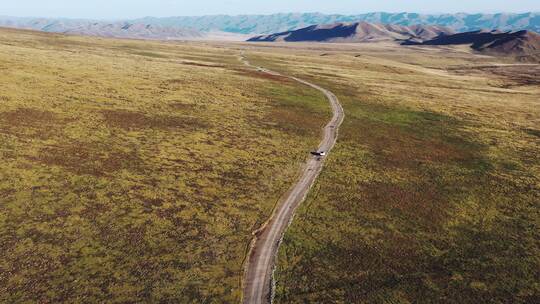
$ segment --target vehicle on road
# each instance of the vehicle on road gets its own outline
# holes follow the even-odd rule
[[[321,157],[322,156],[326,156],[327,154],[327,152],[325,151],[312,151],[311,153],[312,155]]]
[[[245,268],[244,279],[244,290],[242,304],[262,304],[271,303],[275,282],[273,276],[273,271],[280,242],[288,226],[292,220],[296,209],[303,201],[320,173],[323,165],[322,159],[334,145],[338,134],[337,129],[343,120],[344,114],[336,96],[329,91],[309,82],[297,78],[285,76],[264,68],[264,73],[290,78],[320,91],[326,96],[332,107],[333,115],[332,119],[324,129],[324,136],[318,149],[325,149],[311,152],[312,157],[308,160],[300,179],[294,185],[276,208],[275,212],[265,226],[255,235]],[[248,61],[244,60],[246,66],[251,66]],[[319,162],[314,163],[313,159]]]

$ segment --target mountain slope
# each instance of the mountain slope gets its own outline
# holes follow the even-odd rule
[[[293,31],[288,31],[270,35],[266,35],[254,37],[248,40],[252,42],[260,42],[264,41],[268,42],[279,41],[296,42],[305,41],[328,42],[358,42],[379,41],[388,40],[392,41],[397,40],[416,39],[421,41],[434,38],[442,34],[455,34],[451,29],[438,26],[429,26],[417,25],[409,27],[396,25],[390,25],[376,24],[364,22],[358,22],[356,23],[339,23],[323,25],[316,25]]]
[[[516,32],[484,31],[478,31],[462,33],[452,35],[440,36],[430,40],[421,42],[411,41],[405,41],[403,45],[457,45],[470,44],[472,49],[481,52],[497,55],[515,56],[524,61],[538,61],[540,58],[540,34],[531,31],[524,30]]]
[[[501,38],[485,46],[481,47],[481,49],[490,51],[495,52],[503,52],[508,54],[525,55],[530,55],[540,53],[540,35],[537,33],[529,31],[521,31],[509,34],[505,37],[501,37]]]

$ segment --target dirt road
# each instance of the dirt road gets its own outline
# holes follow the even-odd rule
[[[273,296],[273,273],[278,249],[285,231],[291,222],[296,209],[305,198],[320,172],[324,163],[324,158],[311,157],[306,163],[299,179],[279,202],[272,216],[262,228],[256,232],[246,264],[243,282],[243,304],[256,304],[271,303]],[[344,113],[337,97],[331,92],[312,83],[293,77],[288,77],[320,91],[326,96],[330,103],[333,111],[333,116],[331,120],[323,129],[323,139],[319,146],[319,151],[330,151],[335,145],[338,134],[338,129],[344,118]],[[253,67],[267,74],[286,76],[260,67]],[[243,54],[240,58],[247,66],[252,67]]]

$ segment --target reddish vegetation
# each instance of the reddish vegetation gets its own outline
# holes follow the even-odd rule
[[[290,110],[284,109],[275,109],[266,115],[261,123],[263,123],[265,128],[272,127],[288,132],[291,132],[299,135],[304,136],[310,133],[310,130],[318,130],[321,124],[319,117],[315,116],[310,113],[301,112],[295,113],[291,113]]]
[[[224,65],[206,64],[194,62],[191,62],[183,61],[182,64],[187,65],[203,67],[221,68],[222,68],[226,67]]]
[[[448,70],[461,75],[465,75],[473,73],[484,75],[495,76],[502,79],[504,83],[502,87],[511,87],[517,85],[540,85],[540,65],[530,65],[526,66],[522,65],[509,65],[507,66],[487,65],[485,66],[460,66],[449,68]]]
[[[12,111],[4,112],[0,112],[0,121],[3,121],[7,123],[25,127],[34,126],[50,122],[56,120],[56,115],[51,112],[28,108],[19,108]]]
[[[281,76],[268,74],[266,73],[261,72],[249,69],[235,69],[238,73],[247,76],[256,78],[267,79],[282,82],[293,83],[289,78]]]
[[[437,184],[435,180],[420,183],[417,181],[423,179],[430,175],[428,168],[434,164],[441,165],[456,163],[461,163],[467,166],[475,166],[480,161],[477,157],[477,147],[470,146],[471,144],[438,131],[442,129],[448,130],[447,122],[423,117],[418,123],[432,126],[427,133],[420,133],[414,125],[398,128],[393,124],[383,123],[369,119],[361,119],[362,132],[353,132],[349,129],[345,129],[344,137],[353,139],[367,146],[375,159],[374,169],[383,167],[385,170],[414,173],[411,183],[400,184],[389,182],[381,182],[363,183],[359,185],[359,191],[366,202],[371,202],[363,207],[372,211],[399,212],[404,216],[420,223],[425,226],[436,228],[446,217],[445,209],[449,207],[447,196]]]
[[[124,110],[106,110],[101,112],[105,119],[105,121],[109,126],[116,127],[128,130],[151,129],[153,128],[158,129],[181,128],[191,130],[205,127],[205,123],[192,117],[183,117],[162,115],[160,116],[148,116],[142,113]]]
[[[354,137],[378,152],[376,155],[384,161],[385,166],[400,167],[415,167],[427,162],[440,162],[444,163],[456,161],[461,161],[472,158],[471,152],[464,147],[459,147],[455,145],[436,137],[424,138],[413,132],[402,129],[397,129],[391,125],[378,123],[368,120],[364,120],[363,123],[366,127],[362,132],[357,132]],[[353,137],[352,133],[347,135]],[[437,134],[441,136],[444,134]]]
[[[96,176],[100,176],[123,169],[138,170],[142,169],[142,162],[134,151],[128,152],[120,151],[116,151],[105,153],[106,149],[87,143],[68,143],[64,145],[53,146],[42,149],[37,157],[30,157],[31,160],[41,163],[47,166],[59,166],[77,175],[87,174]]]
[[[52,136],[54,131],[53,127],[58,124],[66,121],[66,119],[62,119],[56,114],[52,112],[28,108],[17,108],[19,109],[5,112],[0,112],[0,133],[4,133],[16,135],[24,134],[24,136],[33,138],[46,139]]]
[[[410,185],[398,185],[393,183],[377,182],[366,184],[360,184],[358,193],[362,193],[366,202],[370,202],[370,204],[366,204],[365,208],[373,211],[394,212],[399,211],[404,216],[419,222],[423,225],[435,228],[447,217],[444,211],[448,206],[448,203],[444,196],[435,185],[427,183],[420,184],[414,183]]]

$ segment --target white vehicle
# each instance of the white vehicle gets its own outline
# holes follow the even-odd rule
[[[325,151],[315,151],[311,152],[312,155],[317,156],[326,156],[327,154],[327,152]]]

